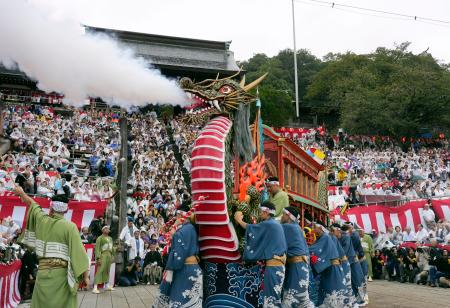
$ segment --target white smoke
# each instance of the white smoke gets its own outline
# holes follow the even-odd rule
[[[40,89],[48,92],[55,91],[64,94],[67,103],[74,105],[82,105],[87,97],[100,97],[107,102],[126,108],[154,103],[180,105],[188,100],[175,81],[165,78],[158,70],[148,68],[148,64],[142,59],[135,57],[132,51],[121,46],[113,39],[103,35],[84,34],[80,23],[74,20],[57,18],[58,20],[50,18],[48,12],[23,0],[0,0],[0,63],[12,69],[15,65],[28,76],[37,81]]]

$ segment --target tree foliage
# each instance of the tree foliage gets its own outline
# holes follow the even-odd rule
[[[330,53],[321,60],[303,49],[297,52],[300,100],[301,106],[311,106],[314,113],[339,118],[338,124],[351,133],[360,134],[379,134],[395,136],[414,136],[421,132],[435,130],[448,131],[450,124],[450,65],[441,64],[428,53],[414,54],[408,50],[409,43],[403,43],[392,49],[381,47],[369,54],[359,55],[353,53],[339,54]],[[287,125],[294,116],[294,103],[295,95],[294,86],[293,55],[292,50],[287,49],[270,58],[263,54],[258,54],[242,64],[249,82],[268,71],[269,75],[259,88],[264,121],[270,125],[277,126]]]
[[[425,53],[416,55],[407,50],[409,43],[404,43],[393,49],[379,48],[373,53],[366,55],[357,55],[350,53],[333,57],[321,71],[317,74],[308,89],[306,98],[315,102],[316,111],[320,113],[335,113],[339,118],[340,125],[350,132],[358,134],[377,134],[397,136],[414,136],[423,131],[428,131],[434,128],[442,130],[448,129],[450,122],[450,74],[448,68],[439,64],[431,55]]]
[[[279,54],[271,58],[263,54],[257,54],[247,61],[241,63],[246,73],[246,77],[248,82],[252,81],[265,73],[269,73],[267,77],[259,88],[260,97],[262,102],[262,115],[265,123],[274,126],[283,126],[288,124],[289,120],[293,117],[295,110],[294,102],[295,98],[294,59],[292,50],[287,49],[279,52]],[[297,57],[299,76],[299,84],[300,102],[306,93],[307,88],[313,78],[323,65],[323,62],[306,50],[298,50]]]

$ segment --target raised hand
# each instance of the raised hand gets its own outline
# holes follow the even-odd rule
[[[22,196],[24,193],[25,195],[25,193],[22,188],[22,187],[18,185],[14,185],[13,192],[18,196]]]
[[[238,222],[242,222],[243,218],[243,213],[241,211],[237,211],[234,216],[234,217],[237,223]]]

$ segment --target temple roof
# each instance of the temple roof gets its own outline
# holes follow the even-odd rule
[[[200,72],[212,74],[230,75],[240,70],[234,58],[234,54],[229,48],[231,41],[224,42],[167,36],[109,29],[85,26],[86,32],[101,33],[105,33],[114,37],[124,45],[130,48],[139,56],[149,61],[153,65],[162,70],[162,72],[171,75],[178,74],[183,77],[185,72],[195,73]]]

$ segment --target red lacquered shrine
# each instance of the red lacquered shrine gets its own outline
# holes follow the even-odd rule
[[[313,221],[318,220],[328,224],[328,207],[325,201],[320,201],[319,195],[326,194],[326,185],[319,185],[321,172],[324,172],[325,167],[318,162],[291,140],[283,137],[277,133],[270,127],[263,125],[264,143],[264,152],[266,159],[266,171],[269,176],[277,176],[280,182],[280,186],[289,194],[291,205],[299,207],[302,217],[302,226],[305,226],[305,217]]]

